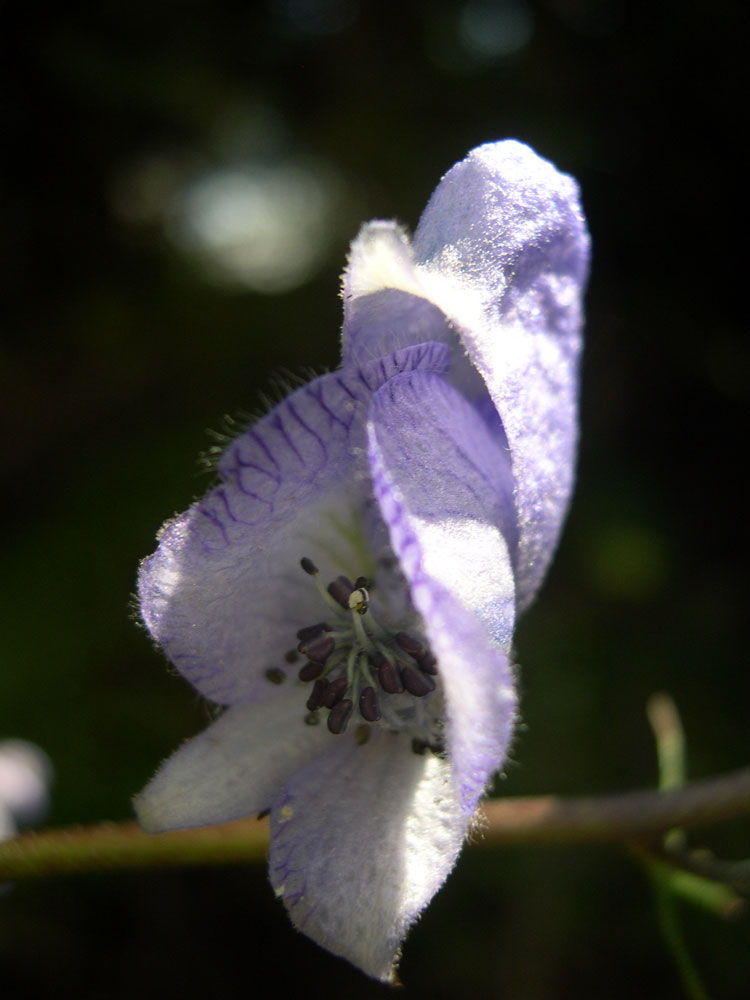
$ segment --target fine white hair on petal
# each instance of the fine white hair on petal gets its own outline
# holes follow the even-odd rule
[[[390,220],[377,220],[364,224],[352,244],[342,284],[345,312],[351,300],[387,288],[393,288],[419,295],[422,291],[414,266],[414,259],[411,244],[405,230]]]
[[[481,375],[502,422],[511,451],[520,537],[516,579],[519,611],[528,605],[539,587],[557,543],[572,488],[577,437],[578,360],[581,346],[582,297],[588,275],[589,241],[576,182],[520,142],[508,141],[479,146],[446,174],[429,201],[414,237],[414,255],[430,289],[430,296],[455,323],[470,358]]]
[[[455,801],[448,762],[429,754],[418,756],[411,751],[409,737],[379,730],[363,748],[345,736],[315,762],[294,775],[284,787],[271,810],[272,833],[269,866],[271,881],[298,928],[334,954],[347,958],[373,978],[392,983],[402,938],[452,869],[469,825]]]
[[[508,140],[478,147],[446,174],[431,197],[415,233],[413,248],[406,246],[403,232],[395,224],[379,222],[363,229],[354,244],[344,282],[345,304],[342,351],[344,359],[360,357],[375,347],[359,317],[366,296],[377,297],[381,315],[373,336],[390,329],[387,313],[403,314],[403,300],[392,296],[393,290],[419,298],[441,312],[451,324],[440,338],[462,346],[468,361],[457,351],[449,380],[463,391],[472,383],[464,367],[474,366],[496,410],[511,453],[515,481],[519,547],[514,559],[518,610],[528,606],[541,583],[557,543],[572,488],[577,440],[578,362],[581,344],[582,300],[588,273],[589,241],[576,182],[522,143]]]
[[[149,832],[217,823],[252,815],[269,807],[279,788],[290,774],[316,756],[331,741],[325,727],[305,725],[304,690],[297,684],[271,687],[274,695],[263,702],[242,703],[230,707],[207,729],[186,743],[160,767],[153,779],[135,799],[134,804],[141,825]]]

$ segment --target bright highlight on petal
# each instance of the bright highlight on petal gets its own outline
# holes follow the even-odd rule
[[[282,783],[326,745],[325,735],[319,727],[299,726],[299,692],[278,685],[275,696],[263,702],[242,703],[231,707],[203,733],[189,741],[164,763],[150,783],[133,802],[141,825],[151,832],[217,823],[248,816],[268,809]],[[280,732],[287,736],[270,759],[265,750],[269,744],[276,744]]]
[[[388,221],[369,222],[353,243],[343,285],[342,367],[297,390],[228,446],[218,463],[219,485],[162,530],[157,551],[143,562],[138,583],[143,621],[177,669],[207,698],[229,707],[208,729],[178,750],[135,801],[141,823],[151,831],[218,822],[271,809],[270,880],[298,929],[382,981],[392,980],[402,940],[454,864],[480,798],[504,762],[517,713],[511,651],[516,615],[533,599],[555,548],[572,487],[577,428],[577,370],[589,242],[574,182],[528,148],[512,141],[479,146],[445,176],[429,201],[412,245],[403,229]]]
[[[400,943],[412,923],[448,875],[466,834],[466,823],[455,803],[448,762],[432,755],[414,755],[404,737],[380,731],[366,747],[334,747],[287,782],[272,809],[272,835],[269,865],[272,884],[298,927],[329,950],[348,959],[374,977],[390,982]]]

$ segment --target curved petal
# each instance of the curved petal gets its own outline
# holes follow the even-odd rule
[[[344,737],[309,766],[292,776],[271,809],[270,880],[298,928],[334,954],[344,957],[375,978],[392,982],[401,940],[450,872],[463,842],[468,822],[456,806],[447,762],[429,754],[421,756],[412,753],[409,738],[377,729],[364,747]]]
[[[348,300],[346,307],[346,337],[342,349],[344,364],[359,364],[422,341],[441,341],[458,345],[457,335],[440,309],[423,297],[397,288],[387,288]]]
[[[433,301],[415,262],[413,249],[405,231],[394,222],[380,220],[364,224],[352,244],[342,283],[344,314],[342,329],[342,362],[345,366],[365,363],[380,355],[424,340],[439,341],[458,347],[458,337],[445,313]],[[453,356],[451,366],[471,367],[459,357]]]
[[[345,280],[344,357],[359,358],[386,341],[387,320],[370,327],[358,322],[359,297],[380,295],[382,305],[403,310],[403,300],[386,299],[382,290],[399,290],[405,297],[421,297],[450,321],[497,409],[512,453],[520,538],[516,574],[518,609],[527,606],[541,582],[557,541],[572,486],[577,430],[577,373],[581,339],[582,295],[588,272],[589,241],[575,182],[521,143],[510,141],[481,146],[449,171],[433,194],[416,231],[413,251],[398,226],[378,222],[364,228],[354,243]],[[473,400],[460,356],[456,353],[451,380]],[[430,313],[433,336],[451,343],[452,339]]]
[[[368,429],[383,464],[422,540],[423,570],[448,589],[483,622],[497,644],[509,649],[514,627],[513,579],[508,550],[514,546],[516,529],[509,455],[497,442],[476,410],[439,376],[427,372],[397,376],[375,394],[371,403]]]
[[[326,579],[359,565],[366,574],[370,557],[363,534],[362,515],[367,488],[364,423],[372,393],[394,375],[421,367],[442,372],[449,362],[446,345],[427,343],[401,350],[372,363],[323,376],[293,393],[227,447],[217,466],[222,483],[163,529],[157,552],[142,563],[138,581],[142,616],[150,632],[183,675],[207,697],[224,704],[267,697],[272,690],[264,675],[269,667],[284,667],[283,654],[295,645],[296,630],[321,618],[322,606],[314,585],[298,566],[303,555],[314,559]]]
[[[471,406],[438,376],[416,373],[396,378],[374,395],[368,427],[370,464],[375,496],[389,531],[391,544],[410,586],[413,604],[422,618],[430,645],[437,657],[447,705],[449,751],[454,770],[455,788],[465,815],[472,813],[492,774],[503,764],[515,716],[516,702],[508,654],[514,623],[514,583],[508,548],[501,529],[508,516],[507,507],[498,502],[507,486],[501,470],[508,460]]]
[[[265,703],[244,703],[230,707],[207,729],[187,742],[162,764],[154,778],[133,801],[139,821],[145,830],[152,833],[168,830],[223,822],[251,815],[269,807],[282,784],[293,772],[316,756],[331,741],[326,726],[313,726],[305,724],[305,692],[301,685],[295,685]]]
[[[347,359],[346,351],[353,332],[349,327],[351,309],[357,299],[385,289],[397,289],[420,296],[424,293],[419,278],[414,269],[414,257],[412,247],[406,231],[395,222],[386,220],[375,220],[363,225],[351,246],[342,282],[342,292],[344,303],[343,356],[345,364]]]
[[[519,515],[520,555],[516,580],[519,610],[530,602],[542,579],[555,548],[572,487],[577,436],[578,358],[581,345],[582,295],[588,275],[589,240],[575,182],[519,142],[503,142],[479,147],[445,176],[425,209],[414,239],[415,254],[429,284],[442,292],[434,300],[458,324],[468,354],[483,378],[501,418],[511,449]]]

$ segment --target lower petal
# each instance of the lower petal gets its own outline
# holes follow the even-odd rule
[[[305,724],[304,691],[297,685],[263,703],[243,703],[229,708],[206,730],[186,743],[163,764],[153,779],[134,801],[140,824],[149,832],[219,823],[251,815],[267,808],[288,776],[322,750],[330,736],[325,727]]]
[[[466,833],[467,821],[457,806],[447,762],[430,754],[420,756],[411,751],[409,738],[377,729],[364,747],[345,737],[289,780],[274,804],[271,817],[270,879],[298,928],[334,954],[346,958],[374,978],[392,982],[402,938],[452,869]]]

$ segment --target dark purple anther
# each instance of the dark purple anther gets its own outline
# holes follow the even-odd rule
[[[340,702],[349,687],[349,683],[347,677],[340,677],[335,680],[329,682],[326,690],[323,696],[323,704],[326,708],[331,709]]]
[[[279,685],[283,683],[286,676],[283,671],[277,668],[270,668],[265,671],[265,678],[271,683],[275,685]]]
[[[310,642],[301,642],[298,647],[299,651],[304,653],[309,659],[321,664],[325,664],[335,647],[335,641],[331,636],[326,636]]]
[[[354,588],[350,580],[344,576],[339,576],[327,586],[327,590],[330,596],[344,609],[348,611],[349,607],[348,600]]]
[[[309,575],[314,576],[318,574],[318,570],[312,560],[307,557],[303,557],[300,562],[302,569]]]
[[[367,686],[361,692],[359,698],[359,712],[364,719],[369,722],[375,722],[379,720],[381,716],[377,701],[376,692],[372,686]]]
[[[430,676],[419,671],[409,666],[401,667],[401,675],[404,686],[408,692],[417,697],[423,697],[435,689],[435,683]]]
[[[325,667],[322,663],[310,661],[301,667],[298,673],[299,680],[307,682],[312,681],[319,677]]]
[[[324,697],[329,683],[325,679],[321,678],[315,681],[311,694],[306,703],[307,709],[312,712],[322,707],[324,702]]]
[[[437,659],[432,652],[428,651],[422,656],[417,658],[417,663],[420,669],[425,673],[434,676],[438,674],[437,665]]]
[[[416,659],[424,655],[426,650],[422,643],[417,639],[404,632],[400,632],[395,635],[395,640],[398,646],[405,652]]]
[[[331,626],[324,622],[320,622],[313,625],[301,628],[296,634],[296,638],[301,642],[308,642],[323,634],[323,632],[331,632]]]
[[[371,590],[371,584],[369,580],[363,576],[361,576],[356,579],[354,586],[354,589],[358,589]]]
[[[399,673],[391,662],[383,658],[378,661],[377,670],[379,684],[386,693],[392,694],[403,693],[404,686]]]
[[[335,735],[343,733],[346,728],[353,706],[351,699],[343,699],[330,711],[327,722],[328,728],[331,733]]]

